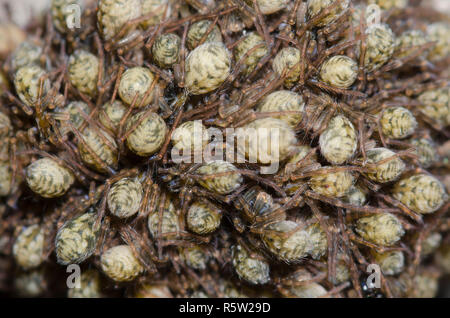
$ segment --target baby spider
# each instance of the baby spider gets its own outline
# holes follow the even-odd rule
[[[55,240],[55,249],[58,263],[62,265],[80,263],[92,255],[97,247],[97,243],[101,233],[101,229],[94,226],[97,219],[97,214],[91,210],[91,211],[80,215],[66,222],[58,231]]]

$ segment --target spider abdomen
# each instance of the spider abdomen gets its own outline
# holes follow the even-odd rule
[[[32,191],[46,198],[58,197],[64,195],[74,182],[74,177],[71,171],[66,168],[61,166],[55,161],[49,158],[42,158],[29,165],[26,170],[26,181]]]

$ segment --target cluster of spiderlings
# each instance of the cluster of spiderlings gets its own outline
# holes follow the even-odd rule
[[[48,20],[36,17],[25,30],[0,23],[0,60],[0,295],[90,297],[436,297],[442,277],[450,274],[450,226],[449,203],[450,175],[450,25],[442,13],[421,7],[420,1],[392,0],[49,0]],[[380,288],[374,289],[366,284],[369,263],[378,265],[382,276]],[[66,286],[68,264],[80,265],[80,289]],[[69,25],[73,5],[81,10],[80,28]]]

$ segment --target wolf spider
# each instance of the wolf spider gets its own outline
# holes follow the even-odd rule
[[[175,110],[167,108],[162,94],[162,90],[158,84],[158,80],[161,74],[157,72],[154,80],[142,98],[145,99],[153,92],[155,95],[154,99],[155,103],[138,110],[137,100],[139,96],[137,92],[132,101],[132,102],[127,111],[121,119],[118,125],[117,132],[116,132],[119,156],[124,152],[124,141],[134,132],[137,127],[153,113],[161,108],[164,113],[163,118],[169,118],[174,112],[175,120],[170,130],[166,136],[165,141],[159,152],[150,158],[151,161],[157,161],[162,159],[165,157],[168,146],[170,142],[170,137],[182,118],[183,108],[179,107]],[[134,124],[127,129],[125,129],[127,121],[133,113],[137,111],[144,113]],[[114,101],[117,94],[119,83],[124,70],[122,66],[119,70],[111,100],[111,104]]]
[[[209,118],[204,120],[205,124],[209,125],[213,125],[221,127],[240,127],[256,119],[273,116],[286,114],[286,112],[257,113],[251,109],[265,96],[274,91],[283,84],[285,77],[296,69],[293,68],[280,76],[274,77],[272,73],[268,73],[266,76],[254,84],[246,85],[241,89],[241,94],[233,94],[228,102],[225,97],[226,96],[221,97],[221,101],[217,110],[218,115],[216,119]],[[217,92],[210,98],[214,101],[216,97],[220,92],[220,87]],[[234,70],[231,74],[235,72]]]
[[[57,232],[67,221],[81,214],[94,207],[100,199],[101,194],[103,187],[95,188],[95,183],[92,181],[88,195],[77,195],[75,191],[70,190],[74,195],[69,196],[61,205],[54,208],[50,212],[46,212],[42,217],[43,221],[44,236],[45,240],[44,245],[44,259],[48,259],[55,247],[54,242]],[[108,229],[107,220],[106,219],[101,225],[100,237],[96,247],[96,254],[98,254],[104,242],[104,238]]]
[[[363,111],[366,112],[367,125],[374,127],[377,132],[378,138],[381,143],[384,147],[388,148],[388,145],[397,146],[401,145],[405,146],[406,144],[400,140],[398,140],[387,138],[384,135],[381,128],[380,121],[383,110],[390,107],[403,107],[409,110],[414,116],[418,120],[422,120],[426,123],[432,128],[445,135],[446,135],[446,131],[425,114],[424,114],[416,107],[421,104],[417,101],[412,99],[405,96],[399,96],[399,97],[388,100],[381,101],[377,104],[372,104]],[[406,152],[404,155],[407,156]]]
[[[58,93],[59,89],[64,78],[64,72],[66,68],[65,63],[52,72],[44,74],[38,81],[39,88],[37,94],[37,100],[31,107],[20,100],[9,90],[5,88],[4,94],[7,100],[13,104],[18,106],[26,115],[31,116],[35,112],[39,129],[46,129],[48,125],[46,122],[46,118],[44,115],[45,108],[53,109],[57,106],[62,106],[65,102],[64,96]],[[47,79],[53,83],[46,94],[44,94],[44,84]],[[11,111],[15,114],[18,114],[18,109],[14,107]],[[57,79],[53,82],[54,77],[58,75]]]
[[[319,283],[322,285],[326,286],[328,290],[326,294],[319,298],[327,298],[336,296],[341,297],[340,293],[350,285],[350,282],[345,282],[337,286],[333,286],[333,285],[326,281],[327,274],[324,272],[313,266],[307,266],[303,266],[292,272],[288,274],[278,278],[275,283],[277,291],[285,297],[297,297],[289,290],[294,287],[302,286],[306,286],[313,283]]]
[[[154,183],[148,174],[143,174],[141,178],[143,184],[144,194],[138,214],[130,223],[133,227],[142,228],[148,237],[147,223],[146,221],[149,215],[158,211],[159,222],[158,223],[158,233],[161,233],[163,221],[163,215],[169,202],[173,202],[174,207],[178,206],[176,201],[168,195],[166,191],[162,190],[158,185]],[[186,205],[184,205],[182,210],[176,208],[175,212],[177,215],[177,220],[179,227],[179,232],[159,234],[152,240],[156,242],[158,255],[159,259],[162,259],[162,249],[167,246],[173,245],[178,246],[186,244],[189,242],[196,242],[204,243],[209,241],[209,237],[204,237],[186,232],[184,228],[185,214]],[[146,238],[151,241],[149,237]]]
[[[152,32],[154,28],[160,28],[159,25],[155,27],[151,27],[146,30],[140,30],[139,24],[153,17],[158,13],[160,9],[163,9],[163,14],[164,18],[168,9],[168,4],[164,4],[156,9],[156,12],[152,12],[134,19],[127,21],[115,35],[104,44],[104,46],[106,51],[118,50],[119,55],[120,54],[129,50],[140,46],[144,46],[143,42]],[[161,24],[167,23],[167,21],[163,21]]]
[[[272,196],[265,192],[258,186],[253,186],[244,193],[237,196],[234,203],[235,207],[242,215],[243,219],[248,222],[250,231],[258,232],[259,229],[262,229],[273,223],[286,219],[286,210],[290,207],[289,205],[281,206],[273,201]],[[241,218],[239,215],[238,218]]]
[[[259,186],[254,186],[248,190],[244,194],[240,194],[234,204],[238,212],[231,215],[234,227],[238,233],[242,233],[248,229],[247,241],[249,245],[247,248],[249,253],[257,258],[260,257],[252,252],[253,249],[258,251],[264,255],[268,259],[272,258],[272,255],[266,252],[267,248],[261,241],[261,236],[270,235],[275,235],[285,240],[298,231],[315,222],[314,219],[299,223],[297,227],[287,232],[280,232],[270,228],[271,225],[287,219],[287,211],[298,206],[297,201],[299,194],[297,193],[291,198],[280,199],[276,204],[272,199],[270,195],[262,190]],[[238,238],[237,241],[247,246],[245,242]]]
[[[232,202],[233,198],[242,190],[238,189],[232,194],[225,196],[207,190],[195,185],[197,178],[202,178],[203,176],[195,174],[195,170],[200,167],[200,164],[184,164],[177,168],[173,167],[169,168],[158,168],[157,172],[161,177],[162,181],[167,183],[168,191],[175,192],[180,192],[179,199],[181,209],[178,209],[177,213],[179,217],[179,219],[184,221],[187,210],[189,205],[196,195],[197,196],[208,198],[221,202],[228,203]],[[217,174],[210,176],[215,177]]]
[[[384,199],[389,198],[389,203],[393,205],[393,208],[384,207],[380,208],[369,205],[359,206],[344,202],[342,199],[325,196],[308,189],[308,187],[303,180],[318,174],[331,172],[328,170],[321,170],[318,163],[310,163],[307,155],[304,159],[298,162],[294,167],[288,166],[278,174],[275,178],[279,184],[283,185],[284,188],[292,194],[288,202],[294,203],[298,206],[304,199],[308,202],[313,202],[310,200],[316,200],[338,208],[343,208],[350,212],[359,214],[364,213],[369,214],[387,213],[385,212],[406,214],[416,221],[419,219],[416,214],[405,207],[401,207],[398,203],[393,201],[390,197],[383,196]],[[351,171],[362,172],[366,171],[369,167],[356,165],[354,166],[333,167],[332,171]],[[403,154],[399,153],[380,162],[384,163],[394,159]],[[373,185],[375,193],[380,190]],[[310,153],[311,156],[314,152],[314,148]]]
[[[363,178],[362,181],[364,185],[376,193],[375,195],[379,200],[379,202],[386,202],[391,208],[385,206],[378,208],[369,205],[359,206],[346,203],[337,198],[332,198],[324,196],[309,190],[305,192],[306,196],[313,199],[322,201],[323,202],[340,208],[344,208],[354,212],[371,214],[386,213],[403,214],[420,224],[423,224],[422,216],[414,212],[405,206],[405,205],[389,196],[382,193],[380,191],[381,186],[374,184]],[[379,161],[377,164],[373,165],[360,166],[334,167],[334,171],[341,171],[346,170],[350,171],[365,172],[368,166],[374,166],[385,163],[398,157],[404,155],[410,155],[410,150],[400,152],[388,158]],[[309,172],[292,177],[293,180],[300,179],[320,173],[320,168],[319,171],[315,171]]]
[[[349,224],[352,224],[344,219],[345,215],[343,209],[339,208],[338,209],[337,225],[340,230],[341,235],[340,235],[342,242],[342,246],[344,250],[344,254],[349,256],[347,259],[347,264],[349,265],[352,284],[355,292],[361,298],[367,296],[366,290],[363,289],[360,283],[360,273],[365,272],[369,262],[363,255],[356,244],[353,244],[351,238],[351,230]],[[387,281],[381,272],[381,291],[388,297],[393,297],[389,287]],[[358,263],[357,265],[356,260]]]

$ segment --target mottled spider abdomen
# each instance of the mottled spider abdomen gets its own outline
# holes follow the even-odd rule
[[[239,199],[234,202],[236,208],[242,215],[247,221],[253,223],[257,217],[266,216],[280,206],[274,204],[272,196],[265,192],[259,187],[255,186],[246,191]]]
[[[117,168],[118,160],[117,145],[114,139],[106,132],[100,129],[96,130],[87,126],[81,135],[86,145],[79,140],[78,147],[82,160],[91,167],[100,172],[106,172],[107,168],[105,166],[113,168]],[[105,138],[109,144],[105,143]],[[91,153],[92,151],[96,156],[96,157]]]
[[[230,13],[227,20],[228,20],[225,26],[228,31],[234,33],[244,30],[245,26],[242,15],[238,12],[234,12]]]
[[[119,86],[118,91],[119,95],[123,102],[130,106],[135,99],[134,105],[138,107],[142,107],[147,105],[153,100],[154,91],[148,92],[152,85],[155,78],[154,74],[147,68],[143,67],[134,67],[125,71],[121,77]],[[153,90],[155,89],[155,85],[153,85]]]
[[[400,35],[396,40],[396,52],[398,52],[397,57],[402,58],[407,56],[415,52],[417,48],[413,49],[412,47],[422,46],[427,43],[427,40],[424,33],[419,30],[408,30]]]
[[[381,214],[375,214],[375,215],[358,219],[356,223],[355,230],[362,238],[366,240],[382,246],[391,246],[401,239],[405,232],[401,223],[398,218],[393,215],[389,213],[385,213]]]
[[[252,257],[241,245],[236,245],[232,247],[232,264],[234,269],[240,278],[243,279],[252,284],[263,284],[267,283],[270,279],[269,273],[270,269],[268,262],[265,261],[261,254],[256,257]]]
[[[209,204],[199,201],[191,204],[186,216],[186,224],[188,229],[195,233],[202,235],[208,234],[214,232],[220,225],[222,214],[220,210],[216,207],[210,203]]]
[[[160,209],[160,203],[156,204],[157,209],[151,213],[148,217],[148,227],[152,237],[156,239],[160,236],[164,238],[176,237],[176,233],[180,231],[179,223],[179,219],[176,213],[175,208],[173,204],[169,199],[164,202],[163,210],[160,216],[159,207]],[[159,223],[162,218],[162,224]]]
[[[131,281],[138,277],[144,270],[144,269],[140,262],[133,253],[131,248],[127,245],[119,245],[111,248],[106,251],[102,254],[100,262],[102,270],[107,276],[115,281],[120,282],[124,282]]]
[[[391,251],[389,252],[381,253],[373,252],[375,261],[380,267],[384,275],[396,275],[402,272],[404,268],[405,263],[405,259],[404,255],[402,251]]]
[[[85,120],[84,118],[80,113],[80,112],[84,112],[86,116],[89,116],[90,112],[90,108],[89,107],[85,102],[79,101],[73,101],[68,104],[64,109],[68,114],[69,112],[69,119],[74,127],[78,129],[78,127],[79,129]]]
[[[246,156],[250,162],[258,162],[263,164],[267,164],[275,162],[279,162],[287,158],[297,142],[294,130],[284,121],[277,118],[267,117],[265,118],[257,119],[243,127],[236,128],[237,144],[239,153]]]
[[[379,8],[373,6],[362,4],[354,4],[353,7],[353,12],[350,17],[351,22],[356,32],[360,33],[360,29],[361,17],[363,10],[366,24],[366,27],[368,23],[372,23],[378,19],[380,11]]]
[[[305,158],[312,150],[311,146],[305,145],[301,145],[303,146],[295,146],[294,149],[292,157],[288,160],[288,164],[296,164]],[[316,152],[309,157],[309,161],[304,163],[312,163],[316,161],[317,161],[317,157]]]
[[[208,144],[209,140],[209,134],[206,128],[201,121],[187,121],[176,128],[173,132],[171,138],[172,143],[175,148],[181,150],[200,151]]]
[[[189,29],[187,36],[186,42],[189,49],[192,50],[196,48],[210,27],[212,22],[208,20],[202,20],[192,24]],[[213,42],[222,42],[222,36],[219,28],[216,24],[212,29],[210,33],[208,34],[204,43]]]
[[[59,32],[64,33],[69,32],[67,31],[76,30],[73,28],[69,28],[68,21],[70,21],[76,11],[72,8],[77,8],[82,9],[84,5],[84,0],[51,0],[51,11],[53,23],[55,27]]]
[[[403,107],[392,107],[384,109],[381,114],[380,120],[380,124],[383,135],[388,138],[396,139],[400,139],[405,138],[413,134],[416,129],[418,125],[416,120],[413,114],[407,109]]]
[[[421,165],[425,168],[429,167],[439,160],[439,156],[437,152],[435,143],[431,139],[423,138],[415,138],[410,141],[412,145],[416,148],[415,152]]]
[[[243,56],[246,55],[245,59],[241,63],[244,75],[250,74],[256,67],[259,61],[268,53],[268,49],[265,43],[264,39],[255,32],[252,32],[247,35],[244,38],[235,48],[234,51],[235,60],[236,62],[240,61]],[[264,44],[253,50],[252,50],[255,46]],[[247,54],[251,49],[252,51],[251,53]]]
[[[50,80],[46,77],[46,73],[40,66],[29,64],[18,69],[14,77],[14,84],[16,92],[21,101],[25,104],[29,106],[34,106],[38,101],[39,96],[42,100],[50,89]],[[40,95],[40,86],[42,90]],[[41,86],[41,81],[43,84]]]
[[[450,87],[443,88],[432,90],[425,92],[418,96],[418,99],[421,104],[419,106],[420,111],[428,117],[432,119],[442,126],[446,126],[450,125]]]
[[[322,64],[320,72],[320,77],[322,81],[332,86],[337,88],[346,89],[352,86],[356,79],[358,74],[358,66],[356,62],[352,59],[346,56],[342,55],[338,55],[332,57],[328,59]]]
[[[350,273],[349,268],[345,260],[345,254],[341,253],[338,253],[336,259],[337,257],[336,270],[335,276],[332,280],[333,284],[337,285],[349,280],[351,277]]]
[[[196,95],[208,93],[218,88],[227,78],[230,72],[231,66],[231,61],[230,54],[223,43],[215,42],[210,42],[197,47],[190,53],[186,59],[186,67],[185,71],[186,75],[185,80],[185,86],[191,94]]]
[[[194,269],[199,270],[205,270],[210,257],[206,249],[202,248],[201,246],[195,245],[194,246],[190,246],[185,248],[180,249],[180,255],[186,264],[188,266]]]
[[[55,240],[55,249],[58,263],[62,265],[73,264],[78,264],[84,261],[94,253],[100,233],[100,226],[96,229],[93,227],[97,218],[97,214],[93,212],[89,212],[80,215],[66,222],[58,231]]]
[[[34,224],[23,229],[18,236],[14,243],[12,251],[14,258],[16,262],[22,269],[27,270],[38,267],[44,260],[44,232],[42,227],[38,224]]]
[[[23,41],[11,54],[11,68],[14,73],[19,69],[25,66],[34,64],[38,65],[42,52],[42,48],[34,42],[30,41]]]
[[[12,176],[11,165],[9,161],[0,161],[0,197],[2,197],[6,196],[10,193],[11,189]]]
[[[270,117],[278,118],[285,121],[287,123],[294,129],[302,120],[305,103],[302,96],[294,92],[286,90],[279,90],[281,91],[276,91],[263,98],[261,102],[257,106],[256,110],[260,112],[281,112],[286,111],[299,112],[295,113],[283,115],[275,115]]]
[[[282,260],[289,262],[297,261],[307,256],[308,254],[309,237],[308,232],[304,230],[304,225],[298,226],[300,225],[292,221],[283,221],[271,224],[267,227],[267,231],[262,234],[262,239],[266,246],[271,252]]]
[[[348,192],[355,181],[355,178],[352,173],[346,170],[338,171],[333,171],[334,167],[324,167],[317,171],[319,173],[311,177],[308,183],[312,190],[317,193],[325,196],[333,198],[337,198],[345,196]]]
[[[382,183],[393,181],[399,177],[404,171],[406,166],[402,160],[397,157],[393,158],[386,162],[381,164],[377,163],[381,161],[392,157],[396,155],[394,152],[386,148],[374,148],[366,151],[367,158],[367,162],[371,164],[376,164],[375,168],[371,168],[369,173],[365,173],[367,177],[374,181]]]
[[[393,189],[392,193],[395,198],[404,204],[410,209],[418,213],[425,214],[432,213],[439,209],[447,200],[448,196],[444,187],[439,180],[432,176],[424,174],[419,174],[404,178],[397,182]]]
[[[292,87],[298,80],[300,75],[301,66],[300,62],[301,52],[297,48],[291,47],[287,47],[280,50],[277,54],[273,60],[273,70],[280,76],[284,75],[285,80],[284,85],[288,88]]]
[[[139,209],[143,196],[143,191],[142,186],[139,180],[135,178],[123,178],[118,181],[112,185],[110,190],[108,194],[107,201],[108,207],[111,213],[116,216],[120,218],[126,218],[131,216],[137,213]]]
[[[67,298],[101,298],[102,296],[101,292],[100,279],[100,275],[98,271],[94,269],[87,269],[89,270],[82,271],[80,277],[80,288],[72,288],[68,289]]]
[[[258,4],[259,9],[263,15],[266,15],[274,13],[284,9],[288,5],[289,1],[290,0],[256,0],[257,6]],[[251,6],[253,6],[253,0],[244,0]]]
[[[148,27],[156,25],[162,22],[164,19],[169,17],[171,13],[171,5],[169,0],[141,0],[142,6],[142,16],[148,15],[152,12],[152,16],[140,24],[145,28],[149,28]]]
[[[338,0],[307,0],[307,16],[308,20],[312,19],[321,13],[328,7],[334,4]],[[321,19],[320,19],[316,25],[322,27],[326,26],[337,20],[345,11],[349,6],[350,0],[342,0],[340,4],[339,4],[330,12]]]
[[[42,158],[34,162],[26,168],[26,181],[31,190],[36,193],[45,198],[52,198],[64,195],[73,183],[74,181],[74,176],[70,170],[60,165],[55,161],[49,158]]]
[[[366,28],[366,48],[365,59],[364,64],[368,72],[372,72],[377,70],[387,63],[393,55],[395,50],[395,44],[396,42],[394,34],[388,25],[384,24],[373,24]]]
[[[126,140],[129,149],[140,156],[148,156],[158,151],[162,146],[166,137],[167,129],[166,123],[164,121],[157,113],[151,113],[140,123],[128,137]],[[127,130],[131,129],[145,114],[145,111],[136,114],[129,118],[126,125]]]
[[[98,28],[100,32],[105,40],[110,40],[119,33],[120,30],[130,21],[140,17],[142,13],[142,7],[141,0],[99,0],[98,5],[97,17],[98,21]],[[127,33],[131,33],[134,29],[130,28]]]
[[[361,189],[361,187],[353,185],[354,186],[351,186],[347,194],[341,198],[342,200],[343,201],[352,205],[358,206],[362,206],[365,204],[367,200],[367,196],[366,192]]]
[[[72,101],[65,107],[59,110],[62,113],[69,114],[69,120],[73,126],[77,129],[79,129],[85,121],[84,117],[82,116],[81,112],[84,112],[87,117],[90,113],[90,109],[87,104],[81,101]],[[64,121],[61,121],[60,127],[60,131],[62,135],[64,135],[71,131],[70,125]]]
[[[209,190],[215,192],[219,194],[228,194],[240,187],[243,181],[242,175],[238,172],[236,167],[232,164],[228,162],[220,160],[216,160],[205,164],[198,168],[196,172],[201,175],[208,176],[212,176],[209,178],[199,179],[198,182],[200,185]],[[214,174],[229,172],[230,173],[215,177]]]
[[[120,122],[127,110],[126,106],[119,100],[115,100],[112,104],[109,102],[105,103],[102,107],[103,112],[99,112],[99,120],[101,124],[112,131],[116,131],[119,127]]]
[[[83,50],[77,50],[69,57],[69,64],[68,69],[70,82],[82,93],[90,96],[94,96],[97,92],[97,85],[99,69],[99,61],[98,57],[87,51]]]
[[[170,68],[179,61],[180,55],[180,50],[181,40],[179,36],[173,33],[167,33],[169,34],[164,34],[157,37],[152,47],[152,52],[153,58],[157,65],[163,68]]]
[[[356,150],[358,142],[357,133],[351,121],[342,115],[337,115],[330,120],[326,129],[321,134],[319,140],[321,154],[331,163],[337,165],[342,164],[351,158],[354,154]]]
[[[428,42],[436,42],[434,46],[432,47],[428,57],[432,61],[438,61],[450,55],[450,23],[442,22],[437,22],[428,25],[426,30],[428,38],[427,37]]]
[[[314,259],[319,259],[327,253],[328,247],[327,237],[325,232],[321,227],[319,223],[313,223],[306,228],[306,232],[308,233],[308,254]]]

